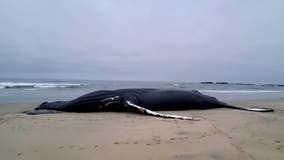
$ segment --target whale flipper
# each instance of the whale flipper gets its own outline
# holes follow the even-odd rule
[[[153,116],[165,118],[176,119],[187,120],[191,120],[198,121],[202,119],[202,118],[195,117],[189,116],[172,115],[170,114],[164,114],[152,111],[143,107],[139,106],[135,104],[130,101],[126,101],[126,103],[128,107],[132,107],[139,110],[142,113]]]

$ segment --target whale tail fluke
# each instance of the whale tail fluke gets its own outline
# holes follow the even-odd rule
[[[249,111],[258,112],[274,112],[274,110],[270,108],[256,107],[243,107],[231,106],[229,106],[225,108],[228,108],[237,109]]]
[[[273,112],[274,110],[270,108],[266,108],[256,107],[244,107],[244,110],[252,111],[259,112]]]

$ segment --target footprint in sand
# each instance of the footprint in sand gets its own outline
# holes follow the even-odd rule
[[[80,147],[79,150],[83,150],[88,149],[84,147]]]
[[[186,140],[190,138],[188,137],[179,137],[175,138],[171,138],[169,139],[170,141],[181,140]]]
[[[184,135],[182,136],[190,135],[190,132],[186,131],[180,131],[175,133],[178,135],[182,135],[180,136]]]
[[[144,145],[150,146],[160,144],[162,140],[161,139],[159,136],[153,136],[152,139],[153,142],[149,143],[147,143]]]
[[[75,148],[75,145],[69,145],[70,150],[71,149]]]
[[[284,147],[284,145],[278,145],[276,148],[277,150],[282,151]]]
[[[280,143],[280,141],[278,140],[274,140],[275,143]]]
[[[153,139],[154,143],[159,144],[161,143],[161,138],[158,136],[154,136]]]
[[[121,141],[117,141],[112,144],[118,144],[116,145],[121,144],[129,144],[129,142]]]

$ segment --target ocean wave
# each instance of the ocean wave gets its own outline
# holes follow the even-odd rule
[[[170,85],[175,86],[177,87],[181,85],[177,83],[174,83]]]
[[[83,86],[83,84],[81,83],[29,83],[13,82],[0,82],[0,89],[17,88],[75,88]]]
[[[284,90],[199,90],[200,92],[211,93],[275,93],[284,92]]]

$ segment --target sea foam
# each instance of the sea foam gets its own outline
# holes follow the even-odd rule
[[[13,88],[71,88],[80,87],[84,85],[81,83],[30,83],[14,82],[0,82],[0,89]]]

